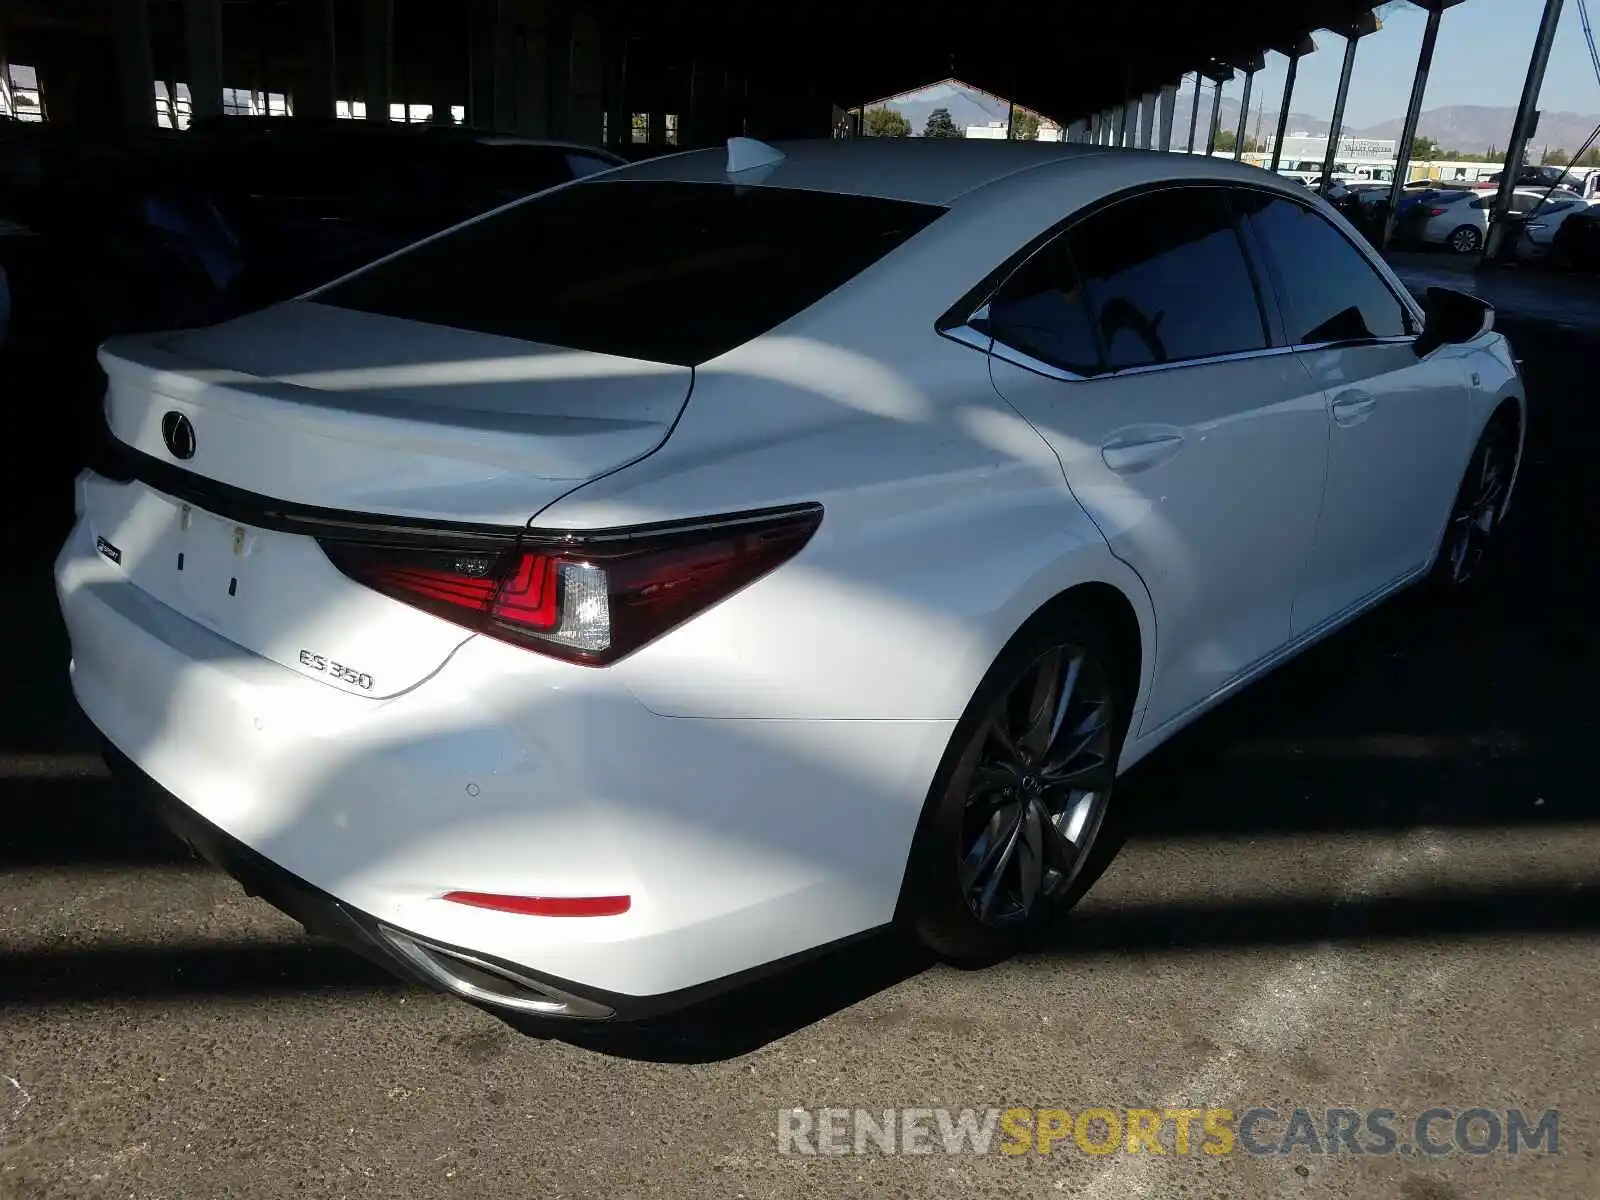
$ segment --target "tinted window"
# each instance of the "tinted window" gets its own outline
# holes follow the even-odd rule
[[[1287,337],[1292,345],[1377,337],[1401,336],[1411,332],[1409,311],[1367,260],[1333,224],[1309,207],[1263,193],[1240,191],[1236,200],[1268,257],[1282,305]]]
[[[1087,295],[1108,368],[1119,369],[1260,349],[1269,345],[1260,302],[1222,189],[1177,187],[1124,200],[1086,218],[1069,232],[1071,251]]]
[[[1090,320],[1090,311],[1068,248],[1067,238],[1060,237],[1033,257],[1009,279],[990,304],[989,322],[973,322],[980,330],[991,333],[997,340],[1054,366],[1086,375],[1100,370],[1101,358]]]
[[[461,154],[459,162],[443,161],[440,165],[454,167],[457,172],[449,187],[452,199],[475,212],[483,212],[569,181],[575,177],[565,152],[555,147],[489,143],[459,148],[469,153]]]
[[[693,366],[759,336],[821,299],[917,233],[945,209],[868,197],[732,184],[615,180],[600,178],[539,196],[415,247],[316,296],[319,303],[561,346]]]
[[[570,153],[565,156],[567,164],[574,178],[579,178],[611,169],[618,164],[607,160],[583,154]]]

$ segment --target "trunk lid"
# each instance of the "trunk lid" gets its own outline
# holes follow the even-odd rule
[[[309,509],[335,536],[340,522],[372,517],[514,530],[569,489],[650,453],[663,442],[687,399],[694,375],[689,368],[554,347],[295,301],[212,328],[110,342],[100,354],[109,378],[106,418],[115,439],[148,457],[149,468],[130,484],[90,476],[82,499],[102,554],[116,564],[130,583],[237,645],[344,690],[379,698],[412,688],[438,669],[467,636],[460,628],[363,588],[337,571],[302,525],[286,529],[271,514]]]

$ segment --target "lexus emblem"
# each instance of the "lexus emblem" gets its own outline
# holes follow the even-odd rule
[[[161,424],[162,437],[166,447],[175,459],[186,460],[192,458],[196,451],[196,435],[191,420],[179,411],[169,411],[163,416]]]

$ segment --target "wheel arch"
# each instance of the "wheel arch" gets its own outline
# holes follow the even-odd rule
[[[977,714],[972,707],[993,671],[1014,645],[1066,611],[1086,613],[1111,639],[1119,660],[1113,666],[1119,687],[1127,687],[1131,700],[1119,738],[1138,725],[1155,663],[1155,620],[1149,597],[1138,574],[1106,551],[1107,560],[1095,575],[1062,584],[1040,601],[1032,604],[995,648],[994,654],[974,687],[961,718],[956,723],[922,803],[911,844],[907,845],[907,864],[902,879],[893,922],[903,925],[908,918],[913,859],[918,841],[937,804],[939,782],[945,776],[950,758],[969,735]]]

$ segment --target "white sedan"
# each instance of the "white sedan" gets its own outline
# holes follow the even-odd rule
[[[1456,254],[1472,254],[1482,250],[1489,226],[1489,214],[1496,202],[1496,192],[1490,188],[1442,192],[1432,200],[1422,202],[1425,208],[1418,238],[1424,243],[1441,246]],[[1517,188],[1512,194],[1510,210],[1514,215],[1525,216],[1562,199],[1567,194],[1563,192],[1547,198],[1547,189],[1531,189]]]
[[[1533,261],[1542,260],[1549,255],[1553,242],[1562,224],[1576,213],[1589,211],[1594,202],[1578,198],[1557,199],[1553,198],[1529,214],[1520,231],[1515,247],[1517,258]]]
[[[668,1009],[844,940],[896,924],[956,961],[983,962],[1014,949],[1073,901],[1118,775],[1208,709],[1402,588],[1427,580],[1447,594],[1475,579],[1509,499],[1523,444],[1523,380],[1485,304],[1439,289],[1421,306],[1331,208],[1294,182],[1218,159],[1051,143],[858,139],[767,145],[731,145],[634,164],[497,210],[302,298],[214,327],[114,342],[102,351],[115,453],[77,483],[79,519],[56,564],[77,697],[120,769],[194,847],[307,924],[423,980],[501,1012],[625,1020]]]

